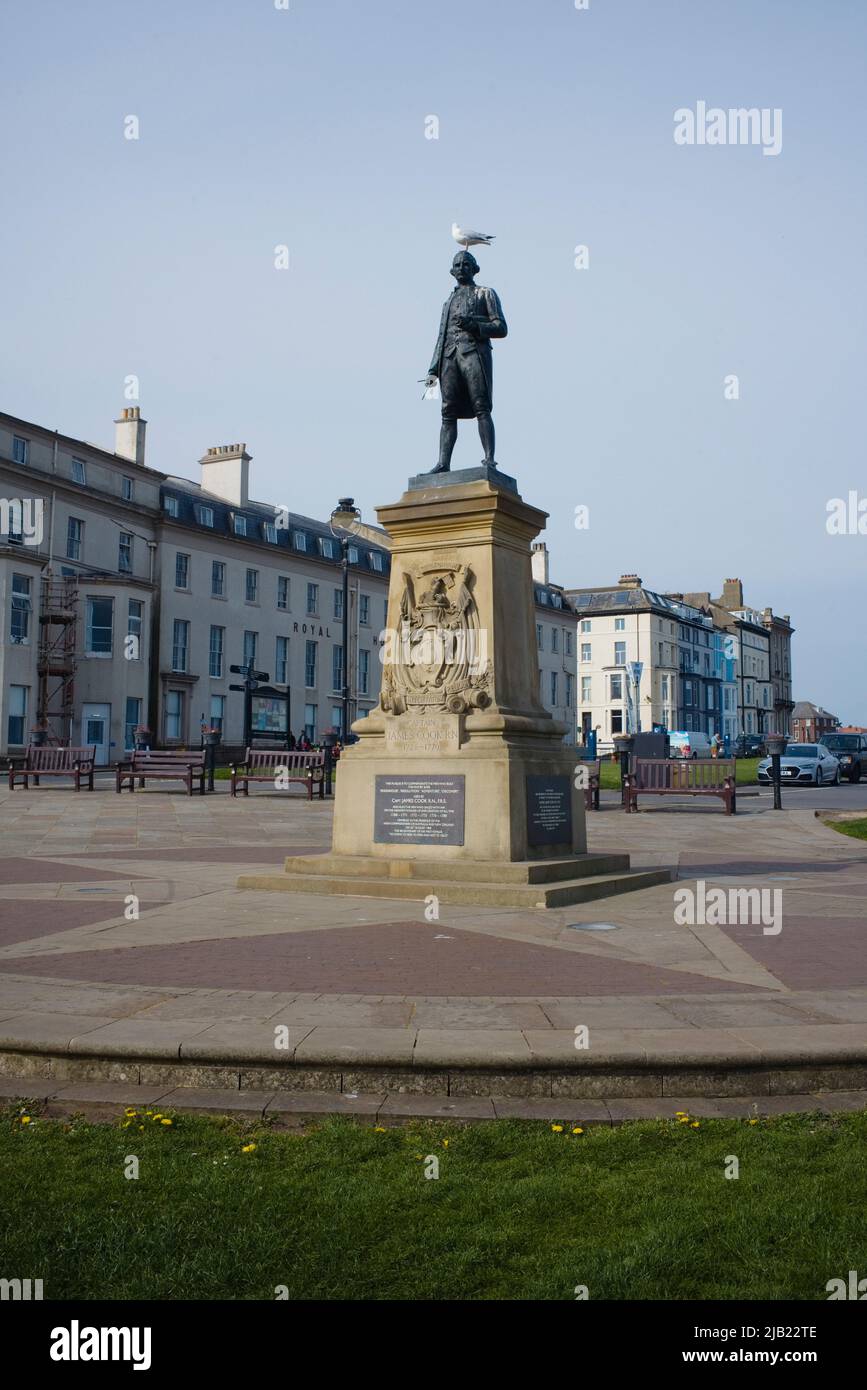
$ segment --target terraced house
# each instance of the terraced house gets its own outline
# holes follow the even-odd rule
[[[344,663],[348,663],[351,720],[364,716],[378,701],[381,673],[380,652],[390,569],[388,538],[381,529],[362,522],[349,538],[348,652],[344,652],[341,532],[329,524],[250,497],[250,455],[243,443],[210,447],[199,461],[199,481],[162,472],[145,463],[147,423],[132,405],[116,419],[113,451],[0,412],[0,753],[17,752],[37,737],[72,745],[96,744],[99,765],[112,763],[133,747],[136,729],[145,729],[148,741],[165,747],[199,746],[202,725],[221,730],[223,744],[236,748],[243,743],[243,695],[231,691],[230,667],[252,661],[289,700],[289,728],[315,740],[328,730],[341,730]],[[534,560],[542,704],[570,727],[569,741],[575,741],[575,617],[561,589],[547,581],[547,551]]]

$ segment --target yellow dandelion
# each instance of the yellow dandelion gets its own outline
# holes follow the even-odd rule
[[[558,1133],[562,1132],[564,1127],[559,1124],[552,1124],[551,1127],[552,1132]]]
[[[748,1122],[751,1125],[755,1125],[759,1122],[757,1118],[750,1118]]]
[[[379,1126],[374,1127],[374,1132],[380,1132],[378,1133],[386,1132],[385,1127]]]
[[[242,1147],[242,1153],[249,1153],[255,1151],[257,1147],[256,1143],[252,1142],[251,1143]]]
[[[700,1122],[696,1120],[691,1122],[690,1127],[695,1128],[701,1127],[700,1126]]]
[[[678,1117],[678,1123],[685,1124],[689,1123],[689,1116],[684,1114]]]
[[[135,1109],[131,1108],[127,1108],[125,1111],[125,1115],[128,1117],[133,1118],[135,1117],[137,1113]]]
[[[31,1117],[27,1115],[22,1116],[20,1121],[23,1126],[31,1122]]]
[[[443,1147],[448,1147],[449,1143],[449,1139],[445,1139],[442,1141]]]
[[[171,1126],[173,1122],[170,1118],[161,1118],[161,1124],[167,1126]]]
[[[687,1116],[687,1112],[677,1111],[679,1112],[675,1112],[675,1118],[681,1118]]]
[[[573,1127],[572,1133],[578,1135],[582,1135],[584,1132],[581,1127]]]

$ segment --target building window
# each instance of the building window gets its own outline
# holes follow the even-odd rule
[[[342,620],[343,614],[343,593],[342,589],[335,588],[333,598],[333,618],[338,621]]]
[[[214,527],[215,515],[213,507],[197,503],[194,507],[194,513],[199,524],[212,529]]]
[[[184,553],[178,552],[176,556],[175,585],[176,589],[186,590],[189,586],[189,555]]]
[[[580,629],[582,633],[589,633],[591,630],[591,620],[587,619],[582,620],[580,625]]]
[[[543,650],[543,624],[536,624],[536,630],[537,650]]]
[[[120,573],[131,573],[133,567],[132,563],[133,537],[131,533],[121,532],[119,536],[118,565],[118,569]]]
[[[550,701],[551,705],[556,707],[558,700],[558,674],[555,670],[550,672]]]
[[[223,674],[224,646],[225,629],[221,626],[211,625],[210,630],[209,653],[209,677],[214,678],[221,678]]]
[[[248,568],[246,571],[245,596],[246,603],[258,603],[258,595],[259,573],[257,569]]]
[[[359,649],[359,655],[358,692],[362,695],[367,695],[369,692],[369,672],[370,652],[365,649]]]
[[[582,663],[589,662],[591,661],[591,643],[582,643],[581,646],[580,658]]]
[[[304,731],[311,743],[316,742],[317,716],[317,704],[305,704],[304,711]]]
[[[623,697],[622,675],[613,674],[609,677],[610,689],[610,700],[621,700]]]
[[[565,706],[570,709],[574,707],[574,678],[570,673],[566,673],[565,678]]]
[[[308,689],[316,687],[317,647],[317,642],[308,640],[305,645],[305,685]]]
[[[276,641],[275,668],[275,680],[277,684],[288,684],[288,663],[289,639],[284,636],[277,636]]]
[[[86,485],[86,468],[85,461],[76,457],[72,457],[72,480],[79,485]]]
[[[225,715],[225,697],[221,695],[211,695],[210,700],[210,724],[212,729],[216,729],[221,735],[223,731]]]
[[[614,631],[625,631],[625,618],[621,617],[616,617],[614,624]]]
[[[336,692],[342,692],[343,686],[344,674],[343,649],[342,645],[334,645],[332,653],[332,690]]]
[[[288,611],[290,607],[290,581],[288,577],[284,576],[278,576],[277,583],[277,609],[284,611]]]
[[[166,694],[165,715],[165,736],[167,740],[180,741],[182,737],[184,709],[183,711],[184,692],[168,690]]]
[[[277,525],[272,522],[265,522],[263,525],[263,531],[266,541],[272,544],[277,544],[278,540]]]
[[[10,635],[12,644],[24,644],[29,641],[30,629],[30,615],[32,610],[31,589],[31,580],[28,576],[12,573],[11,621]]]
[[[172,630],[172,671],[184,671],[188,668],[189,646],[189,622],[176,616]]]
[[[29,464],[29,440],[22,437],[13,436],[13,459],[15,463],[25,466]],[[21,690],[25,687],[19,687]]]
[[[236,536],[247,537],[247,518],[242,515],[235,514],[233,518],[233,529]]]
[[[143,619],[144,605],[142,601],[130,598],[128,602],[127,639],[125,646],[125,655],[128,660],[140,660],[143,631]]]
[[[177,498],[169,495],[163,497],[163,508],[166,514],[171,517],[177,518],[179,514],[179,503]]]
[[[212,596],[223,597],[225,593],[225,563],[214,560],[212,563],[211,592]]]
[[[610,731],[612,735],[623,732],[623,713],[622,709],[612,709],[610,712]]]
[[[372,569],[377,572],[383,572],[383,557],[380,552],[372,551],[370,553],[370,560]]]
[[[352,565],[356,565],[359,563],[360,553],[358,547],[349,545],[347,552],[348,562]]]
[[[312,583],[307,583],[307,606],[306,610],[308,614],[314,614],[318,613],[319,592],[319,588],[318,584]]]
[[[369,596],[362,593],[359,597],[359,623],[362,625],[369,625]]]
[[[113,647],[113,598],[88,597],[86,604],[86,656],[111,656]]]
[[[258,638],[258,633],[254,631],[244,630],[243,660],[245,665],[251,663],[255,664],[257,660]]]
[[[566,656],[572,656],[573,652],[573,635],[571,630],[566,629],[564,632],[564,652]]]
[[[342,705],[334,705],[331,710],[332,726],[334,730],[342,740],[343,737],[343,714]]]
[[[135,731],[141,724],[142,699],[134,697],[126,697],[125,704],[124,739],[124,749],[127,751],[135,749]]]
[[[302,552],[306,552],[307,548],[307,538],[306,533],[297,530],[293,532],[293,543],[296,549]]]
[[[626,664],[626,642],[615,642],[614,646],[615,652],[615,665],[622,666]]]
[[[134,497],[134,482],[132,478],[124,476],[122,479],[122,499],[126,501],[133,501]]]
[[[27,721],[29,687],[17,685],[11,685],[9,689],[8,710],[8,744],[13,745],[24,745]]]
[[[592,678],[588,676],[581,677],[581,698],[582,704],[587,704],[591,703]]]
[[[337,542],[333,539],[325,537],[320,537],[318,541],[320,552],[324,557],[332,559],[338,558],[337,553]]]
[[[81,560],[84,523],[81,519],[69,516],[67,526],[66,558],[77,561]]]
[[[559,649],[559,630],[555,628],[552,628],[551,633],[551,647],[552,653],[558,653]]]
[[[178,672],[188,672],[189,621],[175,619],[173,625],[172,658],[172,670]]]

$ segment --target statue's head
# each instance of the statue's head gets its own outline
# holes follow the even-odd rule
[[[474,276],[479,272],[479,266],[472,254],[468,250],[463,250],[454,256],[450,273],[456,280],[458,284],[464,285],[471,284]]]

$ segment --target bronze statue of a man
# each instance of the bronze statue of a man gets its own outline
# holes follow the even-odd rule
[[[442,417],[439,459],[432,473],[448,471],[457,437],[457,420],[476,417],[484,452],[483,465],[494,467],[495,432],[492,417],[492,356],[491,339],[506,337],[507,328],[499,298],[494,290],[473,284],[479,267],[473,255],[466,250],[455,255],[450,272],[458,282],[443,307],[436,346],[426,380],[428,386],[439,380],[442,402]]]

